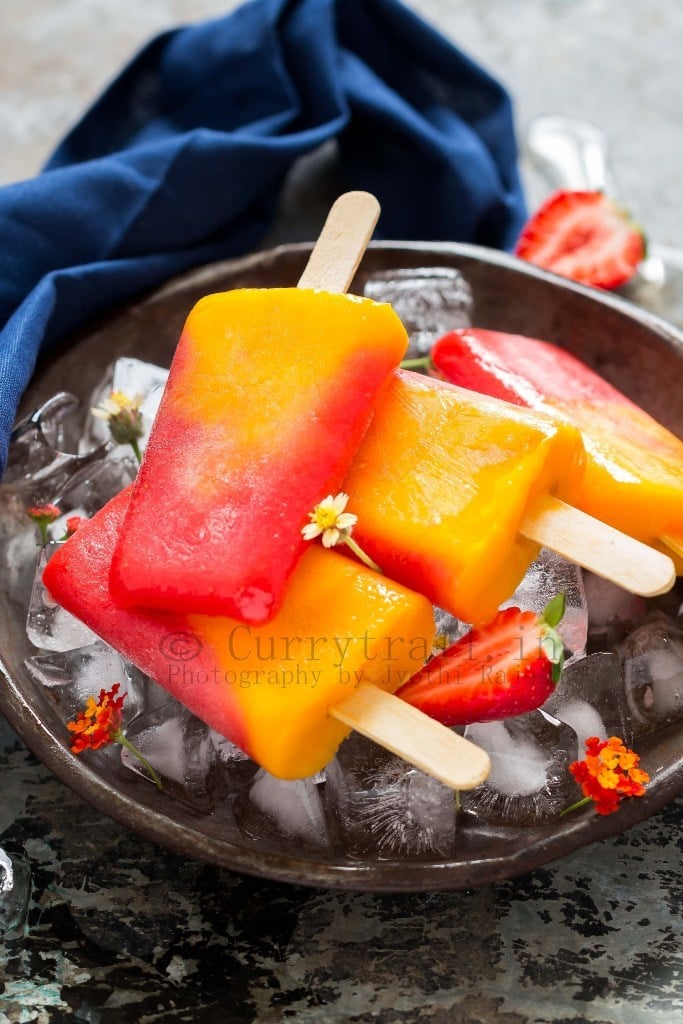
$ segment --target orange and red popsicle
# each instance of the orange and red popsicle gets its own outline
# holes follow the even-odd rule
[[[481,623],[494,616],[500,604],[511,595],[541,547],[519,532],[525,515],[536,499],[551,495],[561,498],[572,490],[580,473],[584,454],[579,432],[570,424],[407,371],[398,371],[377,403],[374,417],[343,486],[359,519],[353,535],[387,576],[429,597],[431,601],[466,622]]]
[[[374,403],[406,350],[408,336],[391,306],[356,297],[298,288],[243,289],[206,296],[195,306],[187,319],[113,558],[112,587],[120,604],[228,615],[256,624],[271,620],[282,603],[288,578],[306,547],[300,532],[310,510],[327,495],[338,490],[371,418]]]
[[[683,443],[600,376],[569,353],[545,341],[488,330],[469,328],[449,333],[437,341],[430,356],[438,373],[449,382],[525,407],[545,411],[581,429],[587,456],[584,472],[572,482],[570,501],[582,510],[647,543],[655,543],[662,538],[683,539]]]
[[[315,546],[308,550],[291,576],[283,606],[269,624],[253,626],[225,617],[183,612],[146,610],[121,606],[111,592],[108,575],[132,495],[129,487],[77,531],[52,557],[44,572],[44,583],[54,598],[213,728],[233,741],[271,773],[284,778],[304,777],[319,771],[330,759],[350,728],[329,716],[328,709],[342,702],[363,682],[392,693],[421,667],[431,647],[434,630],[433,611],[427,599],[383,578],[342,555]],[[176,658],[180,642],[184,661]]]

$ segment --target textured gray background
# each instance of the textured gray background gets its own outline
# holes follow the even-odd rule
[[[0,1021],[176,1022],[193,1021],[412,1022],[423,1019],[443,1024],[672,1024],[683,1021],[681,975],[681,802],[631,832],[515,881],[467,893],[408,897],[383,897],[331,894],[255,882],[176,857],[141,841],[109,822],[71,794],[34,761],[0,724],[0,836],[9,850],[28,854],[36,875],[28,940],[0,946]],[[683,5],[671,0],[421,0],[413,5],[501,78],[514,93],[520,137],[532,116],[554,112],[593,120],[608,134],[619,183],[636,216],[659,242],[678,244],[683,230],[683,74]],[[0,0],[0,183],[34,174],[56,141],[139,44],[161,28],[235,6],[202,0]],[[544,187],[524,168],[532,206]]]
[[[619,184],[638,220],[648,227],[654,240],[677,245],[683,228],[683,76],[679,70],[683,46],[683,5],[674,0],[455,0],[417,0],[412,6],[495,73],[514,93],[520,135],[533,117],[552,112],[595,121],[610,138]],[[151,34],[181,22],[227,12],[237,4],[203,0],[43,0],[0,0],[0,38],[3,44],[0,77],[0,183],[33,174],[56,141],[132,53]],[[536,183],[526,175],[531,200],[541,193]]]

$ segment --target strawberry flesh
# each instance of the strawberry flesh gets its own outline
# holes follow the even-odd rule
[[[557,674],[557,663],[561,658],[561,641],[541,615],[513,607],[502,611],[487,625],[472,630],[448,649],[430,661],[397,692],[399,697],[446,725],[453,726],[496,720],[526,713],[540,707],[553,691]]]
[[[581,283],[605,289],[615,288],[629,281],[645,254],[645,243],[642,233],[623,210],[601,192],[558,191],[551,196],[525,225],[515,248],[516,255],[534,264]]]

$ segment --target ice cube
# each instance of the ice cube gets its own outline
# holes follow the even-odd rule
[[[570,662],[564,668],[560,682],[542,709],[572,727],[577,734],[582,757],[587,736],[595,735],[603,739],[613,735],[620,736],[629,747],[634,739],[633,721],[626,697],[622,664],[615,653],[604,652],[592,654]]]
[[[652,731],[683,717],[683,631],[661,615],[656,620],[644,624],[629,635],[616,651],[623,662],[627,703],[632,717],[636,737]]]
[[[612,582],[589,572],[584,572],[584,584],[588,609],[588,621],[589,649],[594,650],[610,650],[618,642],[622,641],[638,620],[642,618],[646,610],[646,603],[643,598],[622,589]]]
[[[325,816],[318,784],[311,778],[291,781],[275,778],[262,769],[259,769],[247,794],[239,800],[235,812],[237,822],[243,833],[256,842],[283,840],[294,847],[325,849],[328,844]]]
[[[59,605],[52,597],[42,582],[42,575],[49,559],[59,545],[50,544],[40,552],[27,616],[26,629],[29,641],[36,647],[41,649],[62,652],[84,647],[96,641],[97,637],[89,628]]]
[[[3,486],[32,488],[39,481],[44,482],[63,473],[73,463],[78,463],[77,455],[81,421],[80,402],[75,396],[67,392],[59,392],[44,403],[30,415],[16,425],[11,435],[7,466],[3,479]]]
[[[114,391],[119,391],[131,399],[138,398],[141,402],[144,433],[139,443],[142,451],[146,445],[153,420],[157,410],[169,371],[153,364],[129,357],[121,357],[108,368],[103,379],[93,392],[89,408],[97,406]],[[87,451],[111,439],[106,422],[88,412],[84,433],[81,443],[81,451]],[[128,446],[119,446],[111,453],[116,457],[125,453]]]
[[[462,622],[443,609],[436,607],[434,608],[435,628],[435,633],[436,637],[442,637],[446,639],[449,647],[453,644],[470,630],[471,626]],[[438,649],[435,649],[435,653],[438,653]]]
[[[10,537],[0,536],[0,571],[8,594],[13,602],[24,611],[28,605],[36,574],[39,555],[36,539],[36,532],[33,528],[23,530]]]
[[[216,750],[211,740],[208,727],[176,700],[169,698],[162,705],[151,711],[145,711],[132,720],[126,732],[127,737],[149,762],[160,777],[164,791],[200,810],[211,813],[214,809],[221,781]],[[121,751],[121,760],[125,767],[148,780],[149,775],[144,765],[131,751],[123,747]]]
[[[512,597],[500,607],[504,608],[518,606],[523,610],[529,610],[540,614],[554,597],[562,591],[566,597],[566,610],[557,630],[568,650],[573,653],[584,651],[586,646],[588,621],[587,605],[580,568],[550,550],[543,548],[538,557],[531,565]]]
[[[488,778],[482,786],[461,794],[461,803],[463,810],[487,822],[523,826],[553,820],[580,795],[577,787],[568,769],[578,752],[577,735],[571,727],[540,710],[525,715],[494,722],[473,724],[466,728],[465,736],[490,754],[492,767]]]
[[[130,397],[138,396],[142,400],[146,399],[155,389],[164,387],[169,375],[169,369],[131,357],[121,357],[114,362],[113,373],[113,381],[111,390],[121,392]]]
[[[60,716],[66,721],[74,717],[85,705],[90,696],[97,697],[102,689],[109,690],[115,683],[119,684],[118,696],[125,696],[123,711],[124,726],[142,710],[145,698],[145,678],[138,670],[126,663],[119,653],[101,641],[97,640],[92,644],[78,649],[35,656],[27,659],[26,666],[30,675],[43,689],[47,700],[55,706]]]
[[[14,881],[12,861],[2,848],[0,848],[0,894],[4,894],[12,890]]]
[[[144,450],[148,439],[150,430],[159,408],[165,389],[165,384],[157,384],[149,393],[143,401],[140,408],[143,418],[143,424],[145,427],[145,433],[141,441],[141,446]]]
[[[15,855],[11,857],[0,847],[0,938],[10,939],[19,937],[23,933],[32,887],[30,867],[24,859]]]
[[[471,289],[458,270],[444,267],[390,269],[374,272],[365,281],[364,294],[376,301],[390,303],[404,324],[410,340],[407,357],[426,355],[438,337],[449,331],[471,325],[470,317],[473,303]]]
[[[214,730],[210,729],[209,734],[210,740],[217,754],[225,779],[228,792],[232,794],[236,794],[249,787],[260,766],[231,741]]]
[[[121,446],[121,454],[115,458],[111,452],[101,459],[94,460],[82,467],[75,473],[56,498],[56,502],[65,515],[77,514],[77,510],[90,518],[112,498],[123,490],[135,479],[139,466],[131,450],[126,446]]]
[[[387,859],[404,858],[423,859],[446,856],[452,851],[455,835],[455,798],[452,790],[370,741],[354,733],[340,747],[334,760],[328,765],[325,793],[330,822],[344,851],[354,857]]]

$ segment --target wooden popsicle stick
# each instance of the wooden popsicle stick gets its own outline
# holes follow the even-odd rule
[[[664,545],[673,551],[678,556],[683,558],[683,536],[676,536],[667,534],[662,536],[660,539]]]
[[[412,706],[375,686],[363,684],[346,700],[328,710],[330,716],[366,736],[410,763],[455,789],[471,789],[483,782],[490,771],[490,760],[485,752]],[[380,204],[374,196],[365,192],[348,192],[339,197],[333,205],[297,286],[341,294],[347,291],[355,275],[380,214]]]
[[[675,581],[675,566],[669,557],[579,510],[553,497],[544,497],[528,509],[519,531],[527,538],[548,548],[604,578],[635,594],[648,597],[664,593],[671,589]]]
[[[302,275],[298,283],[298,287],[338,293],[346,292],[354,277],[376,225],[380,212],[380,204],[374,195],[360,191],[353,191],[341,195],[332,206]]]
[[[486,752],[409,704],[374,686],[362,684],[353,694],[340,704],[329,709],[329,715],[399,756],[422,771],[454,789],[463,790],[472,789],[484,782],[490,771],[490,760]]]

